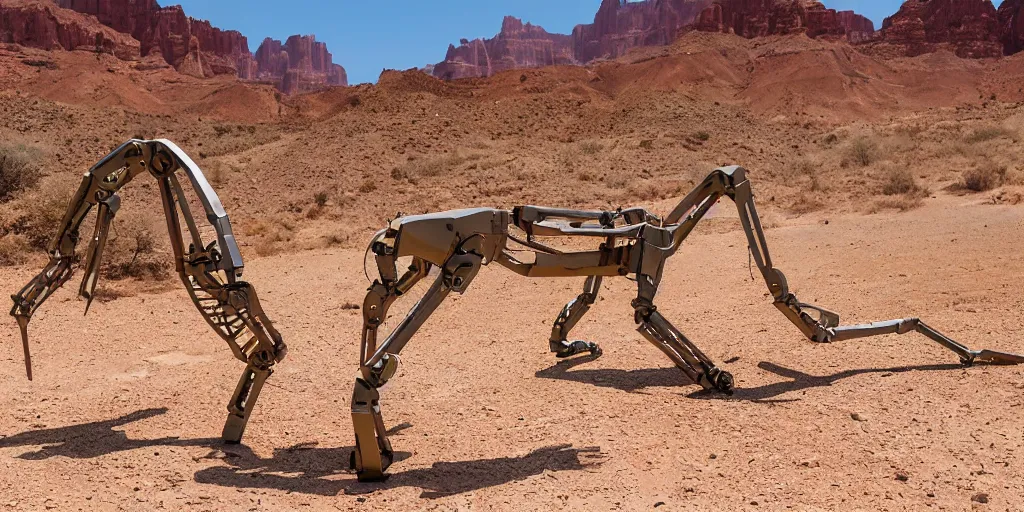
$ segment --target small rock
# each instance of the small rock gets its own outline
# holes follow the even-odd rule
[[[867,420],[866,416],[863,415],[857,412],[854,412],[850,415],[853,420],[861,422],[866,422]]]
[[[713,453],[711,455],[710,453],[709,459],[713,459],[711,460],[717,459],[717,454]]]
[[[759,504],[756,500],[752,500],[751,502],[750,500],[750,505],[754,506],[758,506]]]
[[[665,502],[660,501],[654,504],[654,508],[657,508],[665,505]]]
[[[986,493],[977,493],[971,497],[971,501],[983,504],[989,503],[989,495]]]
[[[909,480],[909,474],[903,471],[898,471],[895,476],[896,480],[903,482],[905,482]]]
[[[804,467],[815,468],[820,467],[820,462],[816,460],[805,460],[800,463],[800,465]]]

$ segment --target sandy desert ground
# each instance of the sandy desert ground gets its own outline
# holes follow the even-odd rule
[[[672,260],[658,302],[661,311],[738,378],[738,391],[730,399],[702,393],[635,331],[630,305],[636,285],[624,279],[607,281],[600,300],[573,335],[603,344],[604,356],[559,362],[546,350],[550,324],[563,304],[579,292],[580,280],[526,280],[497,267],[485,269],[465,296],[450,299],[405,350],[400,374],[383,393],[384,414],[401,455],[385,484],[360,484],[346,468],[353,441],[349,410],[362,314],[346,306],[362,303],[364,243],[390,215],[474,205],[505,207],[526,203],[601,208],[642,204],[664,213],[707,171],[726,162],[749,167],[776,264],[802,300],[835,309],[848,324],[916,315],[969,346],[1024,353],[1022,274],[1024,94],[1019,87],[1024,60],[965,61],[946,53],[883,61],[838,44],[790,37],[758,40],[692,34],[674,45],[587,68],[545,68],[445,84],[417,72],[386,72],[379,83],[284,99],[263,86],[191,78],[92,55],[0,47],[0,140],[34,159],[41,181],[0,202],[0,290],[12,294],[42,266],[39,245],[52,231],[69,183],[114,146],[134,135],[174,139],[204,167],[232,216],[253,284],[291,349],[261,397],[242,446],[224,446],[218,440],[228,398],[242,368],[207,327],[169,273],[154,186],[144,179],[129,186],[101,286],[102,296],[85,318],[71,282],[45,305],[31,323],[36,381],[26,380],[14,321],[0,333],[0,510],[524,510],[1024,510],[1024,367],[961,367],[954,356],[916,333],[825,345],[808,343],[772,306],[763,283],[751,279],[745,242],[731,205],[721,204]]]
[[[750,279],[740,230],[695,235],[672,263],[659,301],[663,312],[738,377],[738,390],[730,399],[703,394],[633,330],[629,301],[635,292],[630,281],[612,279],[577,334],[603,344],[604,356],[558,363],[545,351],[550,322],[562,303],[577,293],[578,280],[530,281],[496,268],[486,268],[468,293],[446,303],[407,349],[401,373],[382,397],[396,450],[406,453],[384,484],[359,484],[346,468],[352,441],[348,409],[361,315],[341,306],[362,300],[361,253],[348,250],[315,251],[257,259],[248,271],[293,349],[272,378],[241,446],[223,446],[217,439],[227,397],[240,369],[177,290],[100,303],[82,320],[82,303],[62,293],[33,323],[38,380],[25,382],[14,324],[3,332],[0,438],[0,489],[6,509],[171,509],[510,510],[563,509],[618,510],[780,509],[833,510],[969,509],[1018,510],[1023,492],[1021,415],[1024,370],[1014,367],[961,367],[952,355],[916,334],[821,346],[807,342],[772,308],[761,283]],[[1024,352],[1019,312],[1024,304],[1013,276],[1024,272],[1019,246],[1024,210],[1008,206],[980,206],[960,198],[947,198],[896,218],[888,215],[845,216],[789,225],[768,231],[774,256],[800,297],[843,311],[846,321],[861,322],[916,314],[971,346]],[[29,272],[6,270],[0,276],[8,284],[23,281]]]

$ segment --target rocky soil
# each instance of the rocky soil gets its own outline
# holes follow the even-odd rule
[[[241,447],[218,443],[226,401],[241,371],[172,279],[104,277],[101,297],[85,318],[71,282],[43,307],[31,325],[37,381],[26,381],[14,322],[0,336],[0,506],[10,510],[118,509],[567,510],[847,509],[894,510],[927,508],[1015,510],[1023,493],[1021,411],[1024,368],[962,367],[942,348],[915,334],[820,346],[809,343],[771,306],[762,283],[751,279],[744,240],[730,205],[720,205],[671,263],[659,301],[660,310],[739,379],[732,399],[703,395],[635,332],[632,317],[633,282],[612,279],[574,335],[602,343],[605,356],[559,363],[546,351],[550,325],[560,307],[579,292],[579,280],[526,280],[496,267],[485,269],[466,295],[449,300],[407,348],[401,373],[384,393],[384,413],[402,457],[385,484],[358,484],[346,468],[353,441],[348,409],[361,320],[364,247],[370,235],[398,212],[527,204],[603,208],[640,204],[665,213],[714,166],[735,162],[749,168],[775,260],[802,300],[833,308],[851,323],[915,315],[971,346],[1022,352],[1019,248],[1024,219],[1022,56],[968,61],[947,50],[910,58],[863,54],[860,46],[797,35],[747,39],[725,34],[691,33],[669,46],[645,48],[600,65],[505,71],[489,78],[445,82],[419,72],[385,72],[377,84],[288,97],[228,76],[196,78],[150,60],[126,61],[108,53],[47,51],[11,44],[0,47],[0,148],[32,164],[38,182],[0,199],[0,289],[13,293],[43,264],[32,237],[49,233],[63,191],[109,150],[132,136],[171,138],[200,163],[231,214],[252,281],[292,350],[266,389]],[[155,188],[144,176],[126,188],[113,243],[147,232],[156,242],[147,261],[168,263]]]

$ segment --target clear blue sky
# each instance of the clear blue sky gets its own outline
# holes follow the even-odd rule
[[[190,16],[209,20],[219,28],[239,30],[248,37],[253,52],[265,37],[283,39],[292,34],[315,34],[318,40],[326,42],[336,61],[347,69],[351,83],[374,82],[383,68],[405,69],[442,61],[449,43],[457,44],[460,38],[490,37],[498,33],[503,15],[513,15],[545,28],[550,32],[569,33],[576,24],[591,22],[602,0],[458,0],[436,1],[414,0],[273,0],[159,0],[161,5],[181,4]],[[828,7],[843,10],[854,10],[872,19],[879,28],[883,19],[897,10],[903,0],[822,0]]]

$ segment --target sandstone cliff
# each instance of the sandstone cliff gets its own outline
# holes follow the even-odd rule
[[[958,56],[972,58],[995,57],[1003,54],[1002,31],[996,9],[990,0],[907,0],[895,14],[885,19],[882,28],[876,36],[878,41],[902,47],[908,57],[931,52],[943,45],[950,47]]]
[[[180,6],[161,8],[155,0],[57,0],[59,5],[64,8],[95,16],[100,22],[120,32],[129,34],[140,42],[142,57],[159,52],[168,63],[183,73],[200,77],[206,77],[221,74],[234,74],[242,78],[251,78],[254,70],[252,56],[249,51],[247,39],[237,31],[225,31],[212,26],[209,22],[188,17]]]
[[[237,31],[221,29],[213,26],[207,21],[189,18],[180,6],[160,7],[156,0],[57,0],[62,12],[75,11],[93,16],[101,23],[138,41],[136,54],[144,56],[158,54],[181,73],[199,77],[232,74],[242,79],[274,82],[286,93],[310,91],[333,85],[348,85],[345,69],[336,64],[324,43],[316,41],[314,36],[291,36],[285,44],[267,38],[256,57],[250,52],[247,38]]]
[[[140,56],[140,47],[138,41],[101,24],[93,18],[59,8],[51,2],[44,0],[1,0],[0,5],[0,42],[17,44],[51,50],[58,49],[100,51],[112,54],[122,59],[130,59]]]
[[[1024,50],[1024,0],[1004,0],[997,11],[997,16],[1000,27],[1001,41],[1003,45],[1004,53],[1011,54]]]
[[[840,12],[826,8],[821,2],[805,0],[718,0],[700,13],[692,27],[697,30],[715,32],[731,33],[747,38],[804,33],[810,37],[844,37],[853,42],[861,42],[870,39],[874,31],[873,22],[851,11]]]
[[[328,51],[325,43],[317,42],[314,35],[304,36],[295,35],[288,38],[285,43],[269,38],[265,39],[255,54],[255,60],[257,68],[256,79],[276,81],[280,90],[289,94],[316,90],[333,85],[343,86],[348,85],[346,72],[342,66],[334,63],[332,54]]]
[[[643,46],[667,45],[675,39],[680,29],[692,23],[703,10],[711,4],[711,0],[648,0],[636,2],[627,2],[623,0],[603,0],[592,24],[579,25],[574,28],[572,37],[575,58],[580,62],[588,62],[600,58],[613,58],[623,55],[631,48]]]
[[[487,76],[508,69],[574,64],[572,41],[571,36],[559,34],[550,34],[541,27],[530,24],[510,16],[506,16],[503,21],[501,30],[494,38],[488,39],[462,40],[459,47],[450,44],[444,61],[433,66],[432,72],[435,76],[446,79]]]

